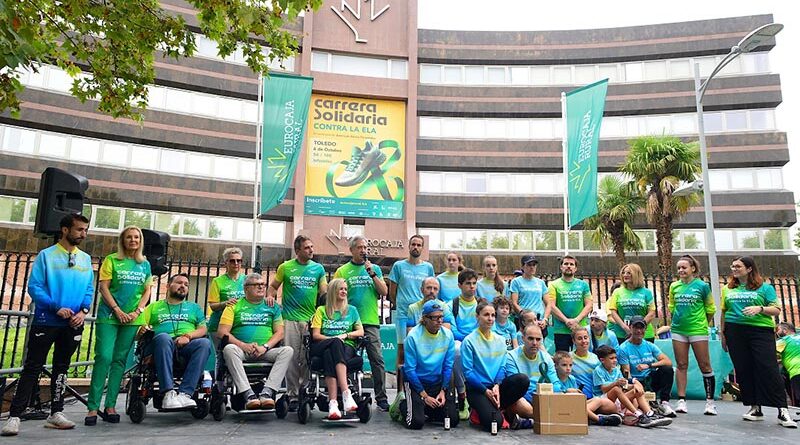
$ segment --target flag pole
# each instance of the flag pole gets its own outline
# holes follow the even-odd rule
[[[257,256],[257,242],[260,224],[259,214],[261,181],[261,157],[263,133],[263,75],[259,73],[258,86],[258,106],[257,133],[255,155],[255,168],[253,200],[253,227],[251,245],[251,265],[255,268]]]
[[[564,254],[569,255],[569,231],[570,231],[568,215],[569,215],[569,202],[568,189],[569,185],[568,170],[568,151],[567,136],[568,132],[567,115],[566,93],[562,91],[561,94],[562,118],[562,125],[563,129],[562,136],[562,172],[564,192],[563,194],[564,216]]]

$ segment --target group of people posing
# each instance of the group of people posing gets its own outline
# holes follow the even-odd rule
[[[310,354],[321,358],[329,397],[328,418],[336,419],[357,408],[348,386],[345,363],[356,354],[356,339],[365,338],[378,410],[389,411],[380,338],[379,304],[385,295],[394,303],[398,348],[398,398],[394,405],[408,428],[421,428],[427,420],[440,420],[453,427],[467,418],[487,431],[500,427],[529,428],[533,417],[532,399],[540,382],[552,383],[555,391],[585,393],[589,422],[601,425],[631,424],[646,427],[668,425],[676,412],[687,412],[685,400],[689,347],[693,351],[702,372],[707,399],[705,414],[717,414],[713,401],[716,384],[710,362],[708,328],[716,310],[709,286],[699,278],[699,264],[689,255],[676,262],[680,280],[670,286],[669,302],[679,401],[675,410],[669,404],[673,378],[672,360],[653,343],[654,299],[637,264],[627,264],[621,271],[621,284],[603,308],[596,308],[588,283],[575,277],[579,261],[569,255],[561,259],[561,277],[547,284],[536,276],[538,261],[532,254],[522,257],[522,273],[507,285],[499,275],[495,257],[485,257],[482,277],[464,266],[459,254],[447,254],[448,270],[436,277],[433,266],[421,258],[425,239],[415,234],[409,241],[409,257],[394,263],[386,281],[380,268],[366,258],[367,240],[359,235],[349,240],[351,260],[336,270],[329,284],[324,266],[314,261],[313,240],[301,234],[293,242],[296,257],[280,265],[269,284],[261,274],[242,273],[242,252],[237,247],[224,250],[225,272],[210,283],[206,310],[187,300],[190,279],[182,273],[169,277],[166,299],[150,303],[152,275],[144,255],[142,230],[132,225],[119,233],[118,250],[103,259],[99,272],[95,356],[85,425],[120,422],[116,406],[125,363],[138,331],[147,326],[155,332],[152,348],[164,408],[192,408],[196,402],[191,399],[211,354],[220,348],[238,394],[245,398],[247,409],[271,409],[284,380],[291,410],[298,408],[298,394],[308,376],[303,336],[311,335]],[[94,275],[90,256],[78,249],[88,232],[88,220],[80,215],[67,215],[61,222],[61,240],[38,254],[27,287],[35,305],[26,358],[3,435],[18,435],[20,420],[50,350],[54,346],[50,414],[44,426],[68,430],[76,425],[62,414],[64,385],[71,357],[81,341],[85,316],[91,312],[94,295]],[[779,407],[778,421],[785,427],[797,427],[788,414],[782,381],[775,358],[774,319],[780,312],[774,289],[763,281],[752,259],[742,256],[731,263],[732,275],[722,294],[721,340],[733,359],[743,403],[750,406],[744,420],[763,420],[762,406]],[[779,348],[796,393],[800,393],[800,340],[791,325],[781,323]],[[249,384],[242,364],[257,361],[272,363],[272,370],[262,391],[256,395]],[[179,386],[174,388],[173,356],[181,356],[186,366]],[[659,403],[654,410],[644,397],[646,390],[657,392]],[[556,351],[552,356],[543,345],[551,328]]]

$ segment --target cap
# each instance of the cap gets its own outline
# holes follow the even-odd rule
[[[436,300],[429,300],[423,305],[422,312],[423,315],[428,315],[434,312],[443,312],[444,310],[442,303]]]
[[[536,264],[538,264],[538,260],[534,255],[530,254],[526,255],[524,255],[521,260],[521,265],[523,266],[527,264],[532,262]]]
[[[514,272],[514,276],[516,277],[518,276],[522,276],[524,274],[522,270],[515,270]]]
[[[640,316],[635,316],[630,319],[630,320],[628,324],[632,327],[638,325],[636,324],[643,326],[641,327],[646,327],[647,325],[646,321],[645,321],[644,317]]]
[[[590,313],[589,317],[593,319],[598,319],[604,322],[607,322],[607,315],[604,311],[600,310],[594,310]]]

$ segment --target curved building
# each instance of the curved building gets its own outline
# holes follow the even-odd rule
[[[427,236],[430,254],[440,268],[445,251],[462,251],[473,268],[488,251],[498,257],[503,271],[512,271],[523,253],[535,252],[550,272],[565,244],[583,260],[583,270],[612,271],[617,267],[613,255],[602,253],[580,229],[563,238],[560,93],[607,77],[610,81],[599,150],[600,175],[613,174],[626,155],[628,139],[640,135],[669,133],[693,141],[697,136],[692,72],[696,62],[706,75],[742,36],[773,19],[765,15],[607,29],[558,31],[488,32],[416,29],[417,2],[332,1],[288,27],[301,36],[301,53],[274,68],[314,77],[314,94],[305,144],[292,187],[283,203],[262,216],[257,239],[273,264],[290,255],[291,241],[297,233],[309,233],[327,262],[342,261],[348,235],[363,234],[370,240],[370,256],[388,263],[406,255],[406,239],[416,231]],[[198,35],[198,54],[186,60],[157,59],[157,77],[143,125],[99,114],[93,102],[82,104],[68,94],[70,78],[54,66],[26,75],[21,118],[0,117],[0,250],[37,250],[40,242],[31,237],[40,172],[50,165],[87,176],[94,244],[89,248],[96,256],[112,250],[118,230],[130,223],[172,233],[175,256],[215,259],[228,244],[247,248],[253,232],[253,188],[257,167],[258,80],[237,54],[226,60],[219,59],[212,41]],[[721,256],[752,253],[767,272],[797,272],[797,259],[790,249],[788,228],[796,222],[793,193],[783,188],[782,167],[790,160],[786,134],[776,127],[775,110],[782,101],[779,75],[770,70],[769,53],[775,42],[770,39],[752,53],[742,55],[717,76],[704,98],[717,244]],[[698,206],[676,224],[675,253],[705,254],[703,211]],[[655,234],[641,217],[636,226],[646,245],[638,261],[655,271]],[[189,26],[198,29],[190,6],[182,0],[161,0],[165,10],[186,16]],[[349,182],[341,176],[351,168]]]

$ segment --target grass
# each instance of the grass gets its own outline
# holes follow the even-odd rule
[[[24,343],[27,329],[24,327],[15,328],[11,326],[8,330],[4,329],[0,332],[0,354],[6,353],[2,355],[2,365],[0,369],[17,368],[21,368],[23,364]],[[79,352],[77,356],[73,354],[71,362],[93,360],[94,334],[94,330],[91,331],[92,335],[90,337],[90,327],[88,324],[84,330]],[[69,372],[70,377],[86,377],[86,367],[78,367],[76,368],[71,368]],[[53,349],[51,348],[46,364],[52,364]],[[91,339],[92,349],[90,352],[90,340]],[[15,335],[17,339],[15,347]]]

